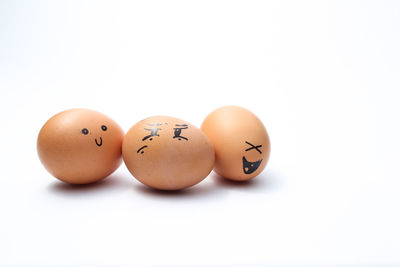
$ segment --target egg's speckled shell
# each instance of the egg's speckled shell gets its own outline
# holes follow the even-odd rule
[[[209,140],[201,130],[187,122],[176,118],[165,116],[155,116],[143,120],[134,125],[127,133],[123,142],[123,158],[126,165],[134,177],[144,184],[157,189],[166,190],[176,190],[185,188],[196,184],[203,180],[212,171],[215,157],[213,148]]]
[[[118,124],[108,117],[98,112],[86,109],[70,109],[57,114],[47,121],[40,131],[37,142],[37,149],[40,160],[48,171],[57,178],[65,182],[75,184],[85,184],[95,182],[106,177],[116,170],[121,165],[122,143],[124,133]]]
[[[210,113],[203,122],[201,126],[202,131],[207,135],[214,147],[216,156],[214,171],[220,175],[231,180],[242,181],[248,180],[260,174],[267,164],[270,154],[270,140],[264,125],[256,115],[244,108],[236,106],[224,106]]]

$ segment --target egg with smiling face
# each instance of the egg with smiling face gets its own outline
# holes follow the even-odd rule
[[[270,142],[268,134],[265,127],[261,121],[255,114],[244,108],[236,106],[224,106],[210,113],[203,122],[200,129],[207,135],[214,147],[216,156],[214,171],[225,178],[238,181],[244,181],[252,179],[262,172],[266,166],[270,155]]]
[[[85,184],[98,181],[108,176],[116,170],[120,165],[122,161],[122,142],[124,133],[120,126],[110,118],[96,111],[85,109],[71,109],[59,113],[48,120],[40,130],[37,141],[37,149],[40,160],[46,169],[54,176],[62,181],[73,184]]]

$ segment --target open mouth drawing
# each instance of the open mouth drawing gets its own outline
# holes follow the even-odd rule
[[[100,142],[97,141],[97,138],[95,138],[95,142],[97,146],[100,146],[98,147],[102,146],[102,139],[100,136]]]
[[[250,174],[257,170],[260,165],[262,161],[262,159],[253,162],[247,161],[247,160],[244,155],[242,158],[243,164],[243,170],[245,174]]]

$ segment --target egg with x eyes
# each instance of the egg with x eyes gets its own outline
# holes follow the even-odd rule
[[[214,147],[216,156],[214,171],[225,178],[238,181],[250,180],[260,174],[266,166],[270,155],[270,142],[268,134],[265,127],[261,121],[255,114],[244,108],[236,106],[226,106],[215,110],[208,115],[202,123],[201,128],[210,140]]]
[[[37,149],[39,157],[45,168],[55,177],[65,182],[75,184],[85,184],[95,182],[108,176],[118,168],[122,161],[122,143],[124,132],[116,122],[103,114],[96,111],[85,109],[71,109],[59,113],[48,120],[40,130],[37,141]]]

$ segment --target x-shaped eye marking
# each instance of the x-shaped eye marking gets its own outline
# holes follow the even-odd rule
[[[258,149],[261,147],[263,146],[261,145],[255,146],[249,142],[245,141],[245,143],[246,143],[251,146],[251,147],[245,150],[246,151],[250,151],[248,150],[256,149],[261,155],[262,153],[263,152]]]

